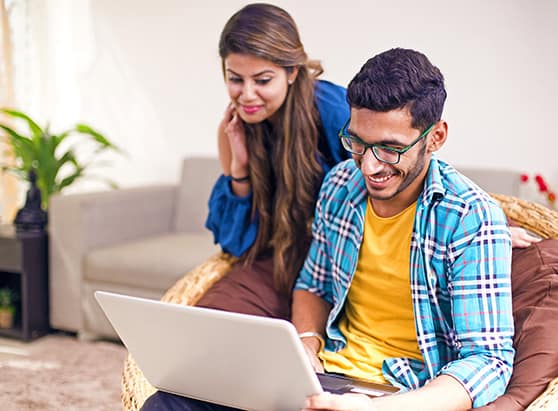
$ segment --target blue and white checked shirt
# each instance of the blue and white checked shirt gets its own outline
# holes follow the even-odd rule
[[[450,375],[459,381],[469,393],[475,408],[492,401],[503,394],[511,376],[514,353],[512,345],[513,327],[510,273],[511,269],[511,238],[504,213],[487,194],[449,165],[433,156],[431,160],[423,191],[418,198],[410,251],[410,281],[418,345],[425,362],[404,358],[388,358],[384,362],[382,371],[386,379],[402,389],[417,389],[440,374]],[[346,340],[338,328],[343,307],[357,264],[363,232],[368,195],[362,174],[352,159],[339,164],[326,176],[320,192],[313,224],[313,239],[310,250],[294,288],[310,291],[333,305],[326,326],[326,350],[338,351],[345,346]]]

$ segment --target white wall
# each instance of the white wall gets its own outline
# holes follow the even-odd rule
[[[309,56],[321,59],[326,71],[324,77],[345,86],[368,57],[389,48],[398,46],[422,50],[446,76],[448,96],[445,114],[450,126],[450,138],[440,156],[457,165],[512,168],[531,173],[540,172],[558,189],[558,139],[553,128],[558,94],[558,2],[554,0],[472,0],[465,2],[436,0],[364,1],[284,0],[274,2],[289,11],[298,23]],[[125,150],[129,157],[111,157],[112,167],[99,172],[113,176],[122,186],[177,181],[181,157],[197,154],[216,155],[216,126],[227,102],[217,50],[218,36],[227,18],[247,2],[235,0],[188,1],[184,0],[34,0],[44,6],[35,8],[35,18],[47,22],[37,26],[42,38],[42,75],[49,83],[41,96],[40,118],[50,119],[55,127],[66,127],[79,120],[96,126]]]

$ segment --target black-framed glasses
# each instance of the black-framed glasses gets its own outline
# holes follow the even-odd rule
[[[350,121],[350,117],[338,134],[344,148],[352,154],[361,155],[365,154],[366,150],[370,148],[376,159],[389,164],[397,164],[400,160],[400,156],[408,151],[421,140],[427,136],[436,123],[432,124],[413,141],[407,146],[400,148],[396,148],[380,144],[370,144],[363,141],[358,137],[350,134],[347,130]]]

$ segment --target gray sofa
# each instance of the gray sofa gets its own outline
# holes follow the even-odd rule
[[[103,290],[129,294],[142,297],[159,299],[168,288],[191,269],[220,250],[213,242],[211,233],[204,228],[210,189],[221,171],[218,159],[197,157],[184,160],[180,183],[175,185],[159,185],[94,193],[53,196],[49,209],[50,271],[50,320],[52,328],[75,332],[87,339],[101,337],[115,338],[116,334],[94,299],[94,290]]]

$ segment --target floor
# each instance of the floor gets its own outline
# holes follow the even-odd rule
[[[19,358],[27,356],[30,354],[30,344],[15,339],[7,338],[0,337],[0,362],[10,359]]]
[[[104,341],[81,341],[72,335],[64,333],[53,333],[28,343],[13,339],[0,337],[0,401],[2,411],[25,411],[29,410],[54,411],[64,410],[99,411],[121,409],[120,392],[120,383],[123,366],[127,351],[120,343]]]

